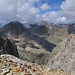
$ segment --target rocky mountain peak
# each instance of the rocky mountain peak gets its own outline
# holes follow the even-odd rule
[[[5,25],[4,26],[1,30],[2,32],[3,33],[8,36],[11,35],[9,36],[19,37],[17,36],[22,35],[26,36],[30,34],[28,32],[24,25],[17,21],[13,21]]]
[[[19,23],[21,22],[15,21],[11,21],[13,22],[10,22],[4,26],[4,28],[8,28],[9,29],[13,28],[13,29],[17,27],[24,28],[23,24]]]

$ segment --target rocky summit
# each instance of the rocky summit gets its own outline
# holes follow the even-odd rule
[[[38,65],[36,63],[32,63],[24,61],[21,60],[16,57],[15,57],[11,55],[0,55],[0,75],[71,75],[66,73],[62,70],[49,70],[47,67]]]

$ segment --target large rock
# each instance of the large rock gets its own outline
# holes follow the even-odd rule
[[[16,45],[12,43],[11,42],[10,40],[6,39],[4,39],[0,37],[0,54],[9,54],[13,55],[17,57],[19,57]]]
[[[52,70],[52,68],[55,69],[62,69],[67,72],[69,72],[73,75],[75,75],[75,35],[69,35],[71,36],[67,36],[69,37],[65,39],[60,43],[59,43],[57,47],[55,48],[54,49],[50,56],[50,58],[49,65]]]

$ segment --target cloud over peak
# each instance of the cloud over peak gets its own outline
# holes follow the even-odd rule
[[[6,22],[14,20],[17,20],[22,22],[26,21],[24,22],[31,22],[35,20],[36,19],[37,19],[36,15],[38,14],[40,10],[39,9],[39,8],[34,7],[34,3],[40,1],[38,0],[0,0],[0,20],[6,21]]]
[[[44,1],[42,0],[0,0],[0,22],[4,23],[2,22],[6,23],[10,21],[15,20],[22,22],[32,23],[41,22],[43,20],[44,20],[50,23],[65,23],[74,22],[75,20],[75,3],[74,5],[75,1],[75,0],[66,0],[60,3],[62,4],[60,6],[61,10],[56,10],[58,11],[52,10],[51,10],[52,8],[50,4],[49,5],[48,1],[44,0],[46,2],[41,3],[41,1]],[[45,12],[43,13],[40,12]]]
[[[75,21],[75,0],[66,0],[62,2],[61,6],[60,6],[64,15],[67,19],[70,23],[70,21],[73,22]]]

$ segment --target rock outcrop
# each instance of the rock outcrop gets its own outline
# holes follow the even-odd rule
[[[30,63],[25,61],[25,62],[13,56],[9,55],[1,55],[0,58],[0,75],[71,75],[69,74],[68,74],[61,70],[49,70],[47,67],[38,65],[35,63]]]
[[[69,36],[60,43],[59,43],[57,47],[55,48],[54,49],[50,56],[50,58],[49,65],[52,70],[52,68],[55,69],[62,69],[67,72],[71,73],[71,75],[75,75],[75,35],[74,34]]]
[[[19,56],[16,45],[12,43],[11,42],[10,40],[6,39],[4,39],[0,37],[0,54],[9,54],[13,55],[17,57],[19,57]]]
[[[36,28],[35,33],[39,35],[47,35],[48,34],[48,30],[46,26],[42,25],[43,26],[38,26],[40,27]],[[41,31],[41,29],[42,29],[42,30]]]

